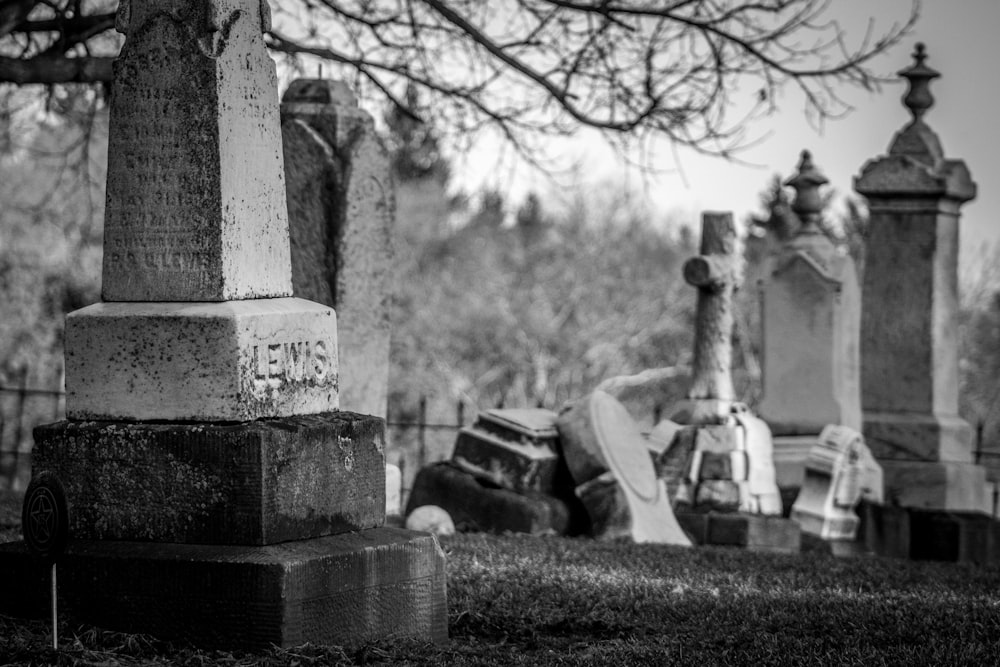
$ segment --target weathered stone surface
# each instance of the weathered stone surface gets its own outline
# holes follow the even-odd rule
[[[110,120],[103,281],[103,298],[107,301],[203,301],[290,296],[291,290],[290,262],[276,91],[275,66],[266,51],[261,33],[269,29],[267,0],[219,0],[165,8],[148,0],[122,2],[116,27],[127,36],[115,68]]]
[[[342,645],[351,649],[385,637],[411,637],[421,641],[446,641],[447,621],[445,556],[433,535],[390,528],[379,529],[260,547],[191,545],[104,541],[73,541],[59,567],[59,612],[75,621],[132,633],[151,633],[161,638],[189,642],[204,648],[265,651],[273,645],[289,647],[305,643]],[[0,568],[5,578],[0,614],[45,617],[49,607],[48,568],[20,542],[0,545]]]
[[[677,491],[683,479],[689,464],[690,451],[680,442],[678,435],[684,427],[669,420],[661,420],[648,434],[646,444],[653,461],[656,477],[665,483],[667,491],[667,497],[673,501],[676,497]]]
[[[787,245],[762,289],[763,313],[763,397],[758,411],[775,435],[818,434],[826,424],[843,424],[858,431],[862,428],[860,393],[860,329],[861,297],[853,261],[846,255],[840,255],[823,232],[809,228]]]
[[[534,492],[555,494],[556,474],[559,462],[558,455],[547,445],[536,445],[506,440],[476,427],[465,427],[460,430],[452,457],[454,463],[474,474],[491,479],[496,485],[519,493]]]
[[[342,386],[341,399],[344,409],[385,417],[387,411],[392,270],[392,230],[395,220],[395,198],[388,154],[377,135],[371,117],[360,109],[348,87],[341,82],[300,79],[292,82],[282,99],[281,120],[287,188],[294,295],[331,306],[338,310]]]
[[[675,367],[647,369],[635,375],[610,377],[601,382],[596,389],[612,396],[624,405],[642,432],[649,432],[654,428],[669,409],[685,396],[690,379]]]
[[[637,503],[629,497],[629,492],[618,480],[613,472],[609,471],[576,488],[576,493],[587,510],[591,524],[590,534],[597,539],[627,539],[637,543],[662,543],[680,546],[691,546],[690,540],[685,535],[671,512],[667,518],[657,505],[652,503]],[[662,480],[657,480],[661,497],[668,498],[666,486]]]
[[[801,531],[796,523],[783,517],[741,513],[694,512],[678,511],[677,516],[679,522],[695,544],[741,547],[749,550],[794,553],[799,552],[801,547]]]
[[[804,532],[829,540],[855,540],[860,519],[853,509],[862,498],[874,503],[883,502],[883,478],[881,468],[866,447],[859,432],[846,426],[828,425],[823,431],[811,451],[806,465],[804,484],[791,509],[790,518],[798,523]]]
[[[737,409],[728,417],[729,423],[696,425],[683,428],[677,435],[678,445],[689,452],[688,465],[677,492],[677,501],[687,507],[700,510],[735,511],[775,515],[782,514],[782,502],[776,481],[770,432],[766,424],[743,409]]]
[[[536,493],[521,494],[495,486],[489,480],[478,478],[446,461],[425,467],[418,473],[407,503],[407,513],[423,505],[438,505],[449,513],[458,528],[488,532],[517,532],[535,534],[579,534],[585,519],[577,508],[558,498]]]
[[[577,485],[577,494],[585,504],[595,495],[601,499],[586,506],[589,511],[607,511],[616,516],[627,506],[629,531],[635,541],[690,545],[689,541],[677,524],[666,488],[656,477],[645,440],[623,405],[606,393],[596,390],[559,415],[558,424],[564,456],[570,472]],[[621,526],[625,523],[619,518],[591,514],[591,523],[596,526]],[[613,491],[610,495],[602,489],[606,486],[608,472],[612,473],[625,502]],[[598,478],[603,480],[594,483],[599,489],[588,488],[587,484]]]
[[[71,313],[66,320],[66,412],[69,419],[96,419],[234,421],[324,412],[338,409],[337,317],[332,309],[299,299],[287,298],[208,303],[99,303]]]
[[[923,413],[865,411],[864,436],[874,455],[881,460],[920,461],[946,461],[958,463],[973,463],[974,431],[970,424],[957,415],[939,415]]]
[[[862,502],[858,509],[861,520],[859,536],[873,553],[882,556],[979,564],[1000,564],[1000,522],[983,514],[940,510],[923,510]]]
[[[898,461],[881,459],[883,471],[886,501],[910,508],[991,513],[993,500],[987,496],[986,468],[975,464],[942,462]]]
[[[773,441],[773,458],[776,476],[776,482],[780,490],[795,489],[795,495],[803,484],[805,479],[805,467],[807,459],[816,439],[815,435],[800,435],[798,436],[774,436]]]
[[[382,525],[385,513],[384,423],[376,417],[340,412],[234,424],[186,423],[61,422],[35,428],[34,472],[52,471],[65,485],[71,508],[71,530],[73,538],[188,543],[259,545],[366,529]]]

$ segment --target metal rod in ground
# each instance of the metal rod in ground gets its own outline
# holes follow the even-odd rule
[[[425,396],[421,396],[419,403],[418,450],[418,470],[424,466],[426,462],[426,440],[425,436],[426,432],[427,412],[427,402]]]
[[[56,565],[54,562],[51,567],[51,599],[52,621],[52,635],[53,649],[58,649],[57,618],[57,580]]]

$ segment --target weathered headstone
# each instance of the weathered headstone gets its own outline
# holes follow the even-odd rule
[[[816,438],[827,424],[839,424],[861,431],[860,378],[860,333],[861,299],[854,262],[848,254],[839,252],[817,223],[823,209],[819,189],[828,180],[814,167],[810,153],[803,151],[797,174],[785,182],[797,190],[791,208],[801,222],[797,234],[785,244],[775,259],[771,273],[762,283],[763,375],[763,398],[758,411],[774,433],[775,464],[779,487],[800,487],[803,480],[805,460]]]
[[[690,541],[677,522],[663,481],[657,478],[645,441],[626,409],[615,399],[602,391],[594,391],[559,414],[558,425],[565,461],[576,484],[576,492],[591,518],[593,534],[600,538],[625,537],[637,542],[653,542],[690,546]]]
[[[870,231],[866,241],[861,338],[863,431],[866,442],[884,469],[887,500],[908,507],[978,511],[989,511],[984,468],[973,463],[973,429],[958,413],[959,370],[958,339],[958,284],[957,273],[960,206],[975,197],[976,187],[963,160],[946,159],[938,137],[922,118],[933,103],[928,81],[940,75],[925,64],[926,56],[923,45],[918,43],[913,65],[899,73],[909,81],[909,90],[903,101],[914,118],[894,138],[887,155],[868,162],[855,180],[855,190],[867,198],[870,214]]]
[[[444,554],[432,536],[385,528],[384,422],[376,417],[337,411],[338,374],[336,316],[331,308],[288,296],[291,278],[274,71],[262,41],[269,10],[263,0],[200,0],[161,7],[150,0],[124,0],[116,25],[127,37],[115,69],[111,116],[104,302],[68,315],[66,331],[68,420],[35,429],[34,473],[57,474],[67,490],[76,540],[67,551],[61,592],[77,619],[120,630],[147,633],[213,647],[248,649],[307,642],[355,645],[392,635],[438,640],[446,637]],[[23,544],[0,545],[0,568],[7,578],[0,611],[20,614],[45,593]]]
[[[670,411],[670,420],[686,427],[676,435],[674,447],[681,447],[689,456],[688,470],[678,492],[678,500],[694,507],[781,515],[781,503],[774,477],[770,432],[762,421],[750,415],[742,405],[736,402],[731,375],[731,341],[733,322],[732,294],[739,284],[735,250],[736,234],[731,214],[705,213],[703,219],[701,253],[684,264],[684,278],[699,290],[696,320],[695,351],[691,385],[687,398]]]
[[[299,79],[292,82],[282,98],[281,119],[291,245],[293,295],[337,308],[339,347],[346,352],[340,355],[341,409],[387,417],[392,261],[392,231],[395,213],[395,198],[388,153],[377,136],[371,117],[359,108],[354,95],[343,82],[315,79]]]
[[[802,488],[791,509],[790,518],[798,523],[803,531],[826,540],[855,540],[860,520],[854,508],[862,501],[879,504],[883,503],[883,482],[881,468],[872,456],[858,431],[842,425],[828,425],[821,433],[807,460]]]

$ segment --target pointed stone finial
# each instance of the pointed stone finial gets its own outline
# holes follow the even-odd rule
[[[918,41],[913,56],[915,63],[897,74],[907,79],[909,84],[909,89],[903,100],[904,105],[909,109],[915,121],[920,121],[927,110],[933,106],[934,100],[929,88],[930,81],[941,76],[940,73],[924,64],[927,57],[924,44]]]
[[[806,227],[813,228],[823,208],[823,203],[819,191],[820,186],[827,184],[828,180],[814,165],[810,151],[802,150],[797,173],[785,181],[785,185],[793,188],[796,194],[791,206],[792,210],[799,218],[802,223],[801,233],[807,231]]]

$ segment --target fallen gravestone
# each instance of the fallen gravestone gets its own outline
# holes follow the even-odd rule
[[[576,494],[585,506],[591,522],[591,533],[598,538],[628,538],[636,542],[651,542],[689,546],[691,542],[677,523],[664,483],[656,476],[646,443],[634,421],[620,402],[604,392],[595,391],[564,410],[559,416],[558,425],[565,461],[576,484]]]
[[[68,420],[35,429],[34,475],[56,472],[66,486],[74,541],[66,550],[59,591],[74,619],[104,627],[227,649],[253,650],[308,642],[352,646],[391,636],[443,641],[447,635],[445,557],[433,535],[383,527],[385,511],[384,422],[379,418],[337,411],[339,390],[336,316],[331,308],[291,297],[291,272],[274,66],[262,41],[270,19],[266,0],[241,0],[164,7],[149,0],[122,0],[115,25],[126,39],[115,65],[111,104],[103,302],[68,315],[65,337]],[[45,575],[22,542],[0,545],[0,570],[6,575],[0,613],[35,613],[46,598]]]
[[[854,541],[857,537],[860,520],[854,509],[862,500],[876,504],[882,504],[882,470],[864,443],[860,433],[846,426],[828,425],[821,433],[806,462],[804,482],[800,492],[791,509],[790,518],[798,523],[804,532],[825,540]]]
[[[586,519],[572,493],[573,485],[558,452],[556,414],[545,409],[495,409],[480,413],[474,425],[460,429],[451,460],[423,467],[417,475],[407,503],[408,513],[423,505],[438,505],[449,513],[459,529],[495,532],[509,531],[536,534],[577,534],[586,530]]]

